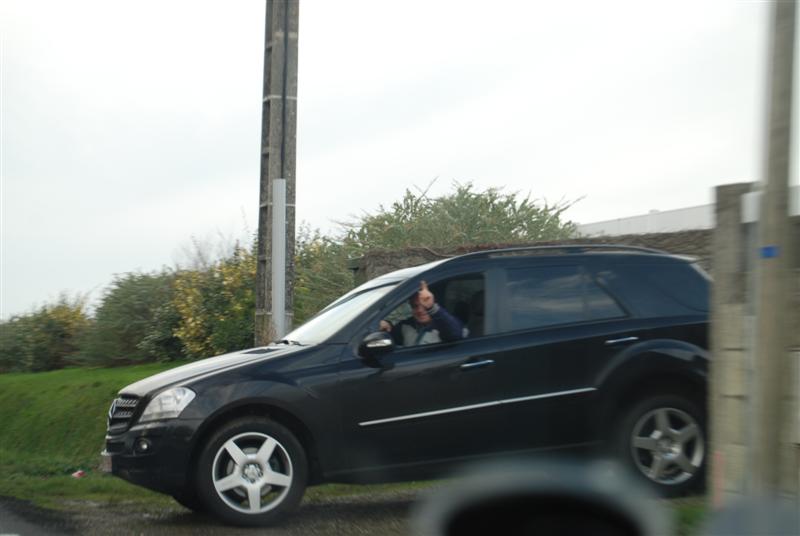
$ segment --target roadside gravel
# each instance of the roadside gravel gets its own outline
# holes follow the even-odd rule
[[[51,531],[66,534],[123,536],[128,535],[197,535],[201,536],[230,535],[234,536],[259,534],[279,536],[315,536],[370,535],[403,536],[409,534],[409,517],[413,503],[419,494],[418,490],[391,491],[305,500],[295,514],[277,527],[258,529],[245,529],[223,525],[211,517],[194,513],[178,505],[157,508],[123,503],[112,505],[81,501],[64,503],[71,513],[43,510],[22,501],[2,501],[2,505],[27,521],[47,520],[47,526]]]

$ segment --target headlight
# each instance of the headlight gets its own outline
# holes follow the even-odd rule
[[[162,392],[149,402],[139,420],[140,423],[158,420],[177,418],[180,414],[196,396],[194,392],[188,388],[178,387]]]

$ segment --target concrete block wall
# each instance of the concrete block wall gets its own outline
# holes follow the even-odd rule
[[[715,268],[711,300],[712,306],[711,343],[712,357],[709,399],[711,470],[711,483],[716,504],[724,502],[726,498],[747,486],[747,446],[750,441],[747,427],[749,403],[748,395],[750,382],[745,323],[747,266],[745,237],[746,231],[742,222],[742,196],[750,191],[751,185],[747,183],[721,186],[716,190],[716,227],[712,237],[712,263]]]
[[[742,197],[751,191],[751,184],[732,184],[718,187],[716,191],[716,225],[711,242],[711,263],[714,268],[714,284],[712,288],[711,346],[712,356],[709,397],[711,467],[709,480],[715,504],[721,505],[752,490],[753,477],[753,395],[755,315],[753,302],[754,278],[751,253],[756,248],[754,224],[743,224]],[[797,501],[800,485],[800,404],[798,398],[800,387],[800,247],[800,217],[792,217],[790,227],[791,241],[787,253],[792,271],[793,288],[787,322],[790,332],[790,340],[787,347],[788,359],[782,389],[785,404],[781,432],[781,456],[774,462],[780,465],[780,492]]]
[[[786,407],[785,414],[789,416],[790,424],[784,428],[784,441],[787,446],[781,463],[786,469],[782,473],[783,479],[781,485],[783,492],[793,496],[800,508],[800,216],[794,216],[792,220],[790,235],[792,239],[789,252],[792,272],[792,281],[789,332],[789,351],[786,383],[787,389],[785,399]]]

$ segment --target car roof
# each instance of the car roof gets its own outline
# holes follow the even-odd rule
[[[406,280],[440,265],[453,265],[485,259],[512,258],[563,258],[568,257],[572,260],[583,260],[587,256],[594,258],[601,256],[607,259],[626,260],[639,259],[657,262],[664,261],[695,262],[693,257],[671,254],[662,250],[633,246],[606,244],[582,244],[565,246],[537,246],[504,248],[476,251],[390,272],[373,279],[362,287],[367,288]]]
[[[489,258],[512,256],[555,256],[583,254],[600,255],[645,255],[674,256],[664,251],[646,247],[611,244],[572,244],[570,245],[551,245],[510,247],[477,251],[458,256],[452,259],[466,259]]]
[[[502,258],[535,258],[552,260],[567,257],[574,261],[582,261],[588,256],[596,258],[600,256],[605,259],[628,260],[634,258],[640,260],[645,259],[651,262],[674,262],[689,263],[697,260],[691,257],[675,255],[656,249],[633,246],[606,244],[584,244],[564,246],[530,246],[490,249],[467,253],[389,272],[374,278],[353,289],[327,306],[330,307],[347,299],[354,295],[385,285],[401,283],[440,265],[471,264],[476,261],[478,265],[482,259],[491,260]]]

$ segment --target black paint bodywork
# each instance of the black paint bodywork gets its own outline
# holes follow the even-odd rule
[[[384,481],[433,476],[454,463],[499,453],[585,446],[604,440],[617,413],[631,400],[654,389],[680,390],[703,402],[708,364],[708,278],[685,259],[661,253],[591,251],[529,255],[469,255],[382,276],[365,286],[396,284],[394,289],[323,343],[304,345],[278,344],[203,360],[150,377],[120,390],[120,395],[139,398],[129,426],[108,429],[105,454],[115,475],[160,492],[177,494],[192,486],[193,465],[209,433],[226,421],[249,415],[267,415],[289,427],[303,444],[312,463],[311,481]],[[378,321],[415,291],[421,278],[433,285],[446,278],[481,273],[485,282],[485,333],[480,337],[447,343],[395,349],[375,359],[357,355],[364,337],[377,330]],[[624,312],[624,317],[508,332],[503,327],[503,272],[510,266],[576,265],[613,297]],[[136,424],[148,401],[165,389],[184,386],[197,394],[179,418],[146,424]],[[692,279],[673,296],[663,286],[636,302],[646,291],[625,291],[627,280],[631,287],[648,287],[648,274],[674,272]],[[133,443],[144,436],[153,446],[145,455],[135,452]],[[691,287],[691,300],[679,295]]]

